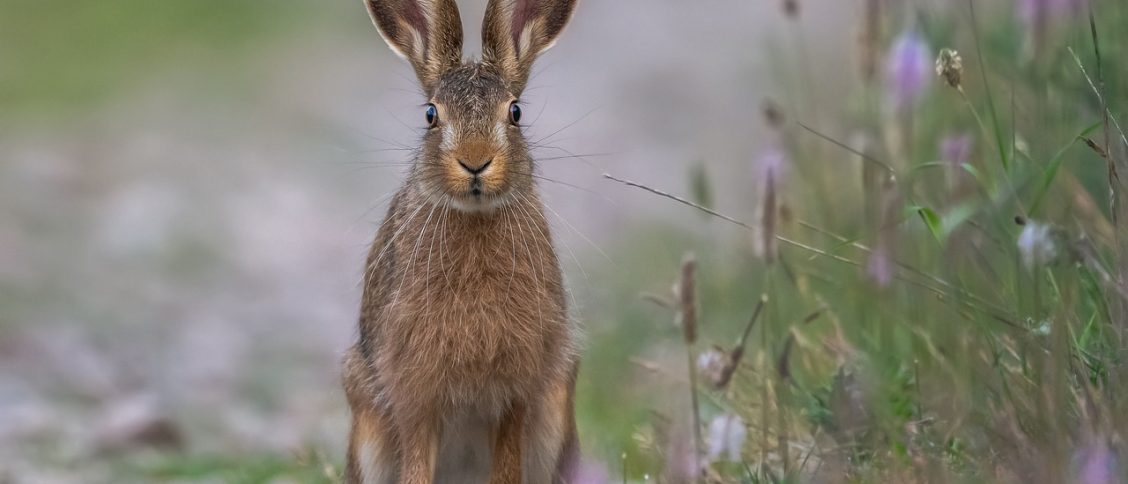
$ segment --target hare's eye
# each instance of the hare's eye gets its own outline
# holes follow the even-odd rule
[[[516,125],[520,124],[521,114],[521,109],[519,105],[515,102],[511,104],[509,110],[509,117],[511,124]]]
[[[437,107],[433,104],[427,104],[425,112],[425,117],[429,128],[432,128],[436,126],[438,119]]]

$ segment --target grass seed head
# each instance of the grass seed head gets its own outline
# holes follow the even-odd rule
[[[951,87],[957,89],[961,89],[962,75],[963,69],[962,62],[962,58],[956,50],[949,48],[945,48],[940,51],[935,64],[936,74],[940,77]]]

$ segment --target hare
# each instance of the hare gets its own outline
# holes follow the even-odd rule
[[[533,175],[534,163],[522,131],[520,98],[535,58],[550,47],[571,18],[577,0],[490,0],[484,17],[482,61],[463,62],[461,19],[454,0],[364,0],[375,26],[393,51],[411,63],[427,99],[423,114],[427,128],[405,182],[393,198],[368,257],[359,322],[359,337],[344,359],[343,381],[352,416],[346,471],[349,483],[564,483],[579,456],[573,406],[578,359],[573,328],[567,313],[561,273]]]

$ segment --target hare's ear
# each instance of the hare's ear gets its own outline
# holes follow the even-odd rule
[[[439,78],[444,71],[461,64],[463,35],[460,16],[454,0],[364,0],[374,24],[393,51],[411,63],[427,95],[431,95]]]
[[[578,0],[488,0],[483,29],[483,59],[498,66],[516,91],[524,90],[532,65],[536,57],[551,47],[570,20]]]

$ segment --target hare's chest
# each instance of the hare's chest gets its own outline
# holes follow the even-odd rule
[[[554,252],[546,237],[519,237],[519,232],[495,228],[486,232],[473,228],[446,231],[433,244],[427,234],[400,252],[411,255],[399,263],[401,279],[388,286],[386,313],[389,317],[384,327],[391,365],[401,369],[410,368],[414,381],[429,381],[445,401],[482,401],[484,395],[500,399],[535,391],[534,385],[563,361],[572,345],[564,301],[562,281]],[[495,236],[513,233],[513,238]]]
[[[544,283],[519,273],[481,272],[471,277],[452,279],[449,287],[445,279],[430,282],[443,285],[443,291],[434,292],[415,307],[411,341],[418,351],[433,355],[433,378],[445,381],[453,396],[486,393],[498,395],[521,393],[523,387],[554,365],[561,348],[570,348],[568,325],[564,309]]]

